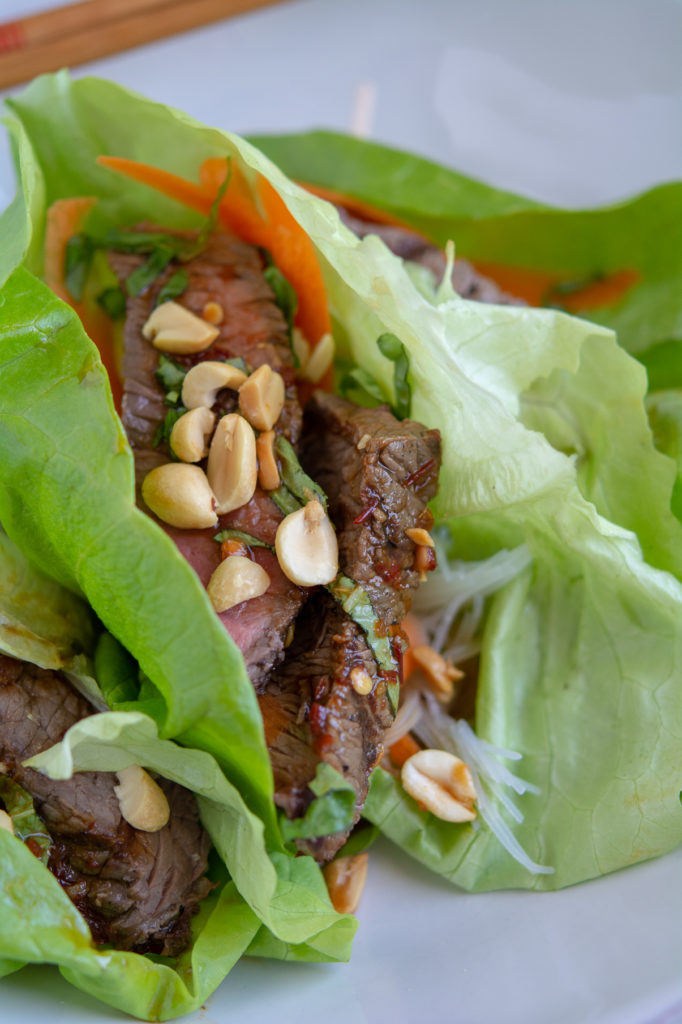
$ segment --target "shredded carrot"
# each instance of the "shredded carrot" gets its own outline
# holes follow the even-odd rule
[[[409,733],[408,733],[389,747],[389,756],[394,765],[399,768],[412,756],[418,752],[421,748]]]
[[[257,196],[253,195],[251,188],[240,168],[233,164],[228,189],[221,203],[220,212],[222,222],[247,242],[270,250],[275,263],[296,290],[299,301],[296,322],[313,346],[331,328],[323,279],[312,242],[291,214],[276,190],[261,175],[257,177]],[[98,164],[146,185],[206,215],[225,177],[225,159],[211,158],[205,161],[200,170],[200,185],[164,170],[128,159],[110,156],[99,156]]]
[[[209,195],[203,187],[162,169],[125,158],[106,155],[102,155],[97,158],[98,164],[124,176],[143,184],[207,216],[216,194]],[[221,182],[224,178],[224,161]]]
[[[44,249],[45,259],[45,282],[60,299],[70,304],[79,317],[87,334],[99,349],[102,361],[108,374],[116,408],[120,410],[122,394],[122,386],[115,353],[112,322],[103,310],[93,302],[77,301],[70,295],[65,282],[65,256],[67,241],[81,230],[86,216],[97,200],[90,197],[61,199],[51,205],[47,213]]]
[[[257,179],[258,194],[255,198],[245,177],[238,166],[233,165],[229,186],[221,203],[221,218],[227,226],[246,241],[268,249],[276,265],[296,290],[298,297],[298,308],[295,321],[313,347],[331,327],[324,282],[313,244],[308,236],[295,219],[273,186],[260,174]],[[202,165],[199,176],[208,195],[215,195],[225,176],[225,161],[219,158],[211,158]]]
[[[425,630],[419,619],[413,613],[408,613],[402,623],[402,629],[406,633],[409,645],[403,657],[403,681],[407,680],[413,672],[417,666],[412,653],[413,648],[427,644],[428,640]]]

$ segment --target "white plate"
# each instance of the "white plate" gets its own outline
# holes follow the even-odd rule
[[[496,3],[459,0],[299,0],[104,60],[76,72],[103,75],[218,126],[242,132],[362,127],[381,141],[414,150],[500,186],[564,205],[590,205],[616,200],[660,181],[682,178],[682,63],[679,59],[682,7],[673,0]],[[467,1024],[668,1024],[682,1023],[682,852],[561,893],[467,895],[453,889],[386,844],[379,844],[372,856],[353,959],[349,966],[295,965],[256,961],[242,962],[203,1009],[187,1019],[194,1024],[264,1024],[326,1024],[448,1022]],[[5,1024],[105,1024],[126,1019],[67,986],[51,968],[28,968],[1,983],[0,1020]],[[0,0],[1,20],[25,12],[23,0]],[[0,202],[12,198],[8,161],[0,169]]]

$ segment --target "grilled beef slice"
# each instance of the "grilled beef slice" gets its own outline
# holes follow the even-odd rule
[[[398,421],[387,407],[365,409],[334,395],[316,391],[306,407],[300,460],[306,470],[324,489],[329,499],[331,517],[337,530],[341,571],[366,588],[378,618],[387,626],[399,624],[410,607],[412,591],[420,584],[420,573],[414,566],[417,545],[404,533],[406,529],[416,527],[430,529],[433,521],[426,503],[436,494],[441,451],[439,432],[409,420]]]
[[[72,724],[93,713],[89,704],[71,688],[61,675],[0,655],[0,758],[4,772],[29,793],[52,841],[48,866],[90,926],[94,940],[121,948],[173,956],[182,950],[189,940],[190,918],[197,905],[212,887],[205,877],[210,840],[200,824],[193,794],[176,784],[159,780],[168,800],[171,814],[168,824],[158,832],[146,833],[133,828],[122,818],[114,787],[117,780],[113,773],[81,771],[68,780],[54,781],[30,768],[22,767],[22,762],[58,742]]]
[[[446,258],[444,252],[417,232],[406,227],[383,224],[369,221],[354,216],[342,207],[338,207],[342,220],[360,239],[370,234],[378,235],[392,252],[406,261],[419,264],[430,271],[438,283],[446,270]],[[452,284],[455,291],[464,298],[487,303],[504,304],[525,304],[521,300],[503,291],[496,282],[480,273],[466,260],[457,258],[453,263]]]
[[[188,285],[178,301],[200,317],[207,302],[217,302],[225,312],[218,338],[207,350],[195,356],[174,356],[174,360],[187,368],[199,361],[242,357],[251,371],[266,363],[283,376],[286,387],[285,405],[275,429],[295,445],[301,430],[301,412],[295,385],[295,373],[285,320],[263,275],[263,259],[258,249],[226,234],[214,235],[200,255],[182,264],[188,276]],[[179,266],[174,262],[144,293],[127,299],[122,368],[124,389],[121,417],[135,455],[138,485],[150,469],[170,459],[169,449],[153,447],[155,432],[166,415],[165,392],[155,376],[160,354],[142,335],[142,328],[154,308],[159,291]],[[269,574],[272,583],[265,595],[220,613],[221,621],[241,650],[250,678],[256,687],[262,686],[269,671],[283,656],[285,636],[303,601],[304,593],[284,576],[275,557],[267,550],[256,548],[253,556]],[[198,574],[205,586],[220,561],[220,546],[212,539],[219,530],[235,527],[271,545],[282,514],[266,493],[258,487],[249,504],[220,518],[217,529],[184,531],[160,523]],[[140,263],[141,256],[112,252],[108,260],[122,283]],[[221,391],[214,409],[219,416],[236,409],[236,392]]]
[[[273,674],[259,700],[274,775],[275,801],[290,818],[303,816],[314,796],[309,786],[320,762],[327,762],[352,784],[356,792],[355,823],[359,819],[367,794],[370,774],[383,754],[382,737],[394,718],[384,681],[361,630],[326,592],[320,591],[306,604],[297,621],[294,640],[284,661]],[[331,860],[349,835],[347,831],[314,840],[298,840],[299,849],[314,856],[321,863]],[[351,671],[363,668],[375,683],[369,695],[358,695],[351,684]]]

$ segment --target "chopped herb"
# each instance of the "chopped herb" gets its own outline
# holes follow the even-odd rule
[[[273,550],[271,545],[243,531],[235,529],[225,529],[216,534],[213,539],[217,542],[221,543],[227,540],[237,540],[251,547],[261,547]]]
[[[148,260],[133,271],[126,279],[126,288],[130,296],[137,296],[149,287],[163,271],[177,254],[171,246],[165,245],[159,245],[151,254]]]
[[[345,831],[352,823],[354,815],[356,796],[354,788],[341,774],[324,761],[317,765],[315,778],[308,784],[316,797],[309,805],[303,817],[288,819],[283,814],[280,818],[280,826],[283,839],[287,842],[297,838],[309,839]]]
[[[170,435],[175,424],[187,410],[181,405],[174,408],[169,408],[163,420],[157,427],[152,443],[155,448],[160,446],[164,441],[170,448]],[[172,458],[176,458],[175,457],[171,451]]]
[[[70,238],[66,244],[65,253],[65,280],[66,286],[73,297],[77,301],[81,299],[96,247],[94,240],[88,234],[80,233]]]
[[[97,297],[97,302],[106,313],[112,320],[119,319],[125,315],[126,309],[126,299],[122,290],[117,287],[112,287],[104,290]]]
[[[383,404],[386,400],[377,381],[364,369],[360,367],[355,367],[344,375],[340,383],[340,391],[342,395],[360,405],[371,408],[379,404]]]
[[[160,290],[156,300],[156,305],[158,306],[165,302],[173,300],[177,298],[185,291],[188,286],[189,280],[186,270],[181,269],[172,274],[172,275]]]
[[[297,511],[302,507],[297,498],[283,484],[277,489],[268,493],[279,509],[285,516]]]
[[[394,363],[394,381],[395,403],[391,408],[394,415],[401,420],[409,416],[411,404],[411,390],[407,378],[409,370],[409,358],[404,345],[394,334],[384,333],[377,340],[377,344],[382,354]]]
[[[304,471],[292,446],[281,434],[276,440],[275,447],[280,458],[281,478],[284,485],[291,494],[302,504],[314,499],[318,500],[326,511],[328,502],[326,495],[320,486],[311,479]],[[272,492],[273,496],[278,492]]]
[[[155,376],[166,392],[166,404],[172,405],[176,405],[180,395],[183,383],[187,370],[173,361],[170,357],[163,353],[159,357],[158,367],[155,371]]]
[[[362,630],[381,670],[395,674],[397,679],[398,665],[394,655],[390,635],[380,635],[379,622],[368,594],[364,588],[343,574],[339,574],[334,581],[327,586],[328,590],[349,616]],[[394,708],[397,709],[399,686],[397,681],[387,687],[389,698]]]

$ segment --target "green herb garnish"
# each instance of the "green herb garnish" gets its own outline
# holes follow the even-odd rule
[[[410,415],[411,401],[411,390],[407,378],[409,370],[409,358],[404,345],[394,334],[384,333],[377,340],[377,345],[382,354],[394,363],[394,383],[395,403],[391,409],[396,418],[401,420],[406,418]]]
[[[171,245],[161,244],[153,250],[148,260],[129,274],[126,280],[126,288],[130,296],[137,296],[148,288],[165,269],[177,253]]]
[[[187,271],[182,268],[175,272],[162,287],[158,294],[156,301],[156,307],[165,302],[173,300],[177,298],[185,291],[188,286],[189,280]]]
[[[225,529],[216,534],[213,539],[217,542],[221,543],[227,540],[237,540],[251,547],[261,547],[273,550],[271,545],[243,531],[235,529]]]
[[[327,497],[322,488],[305,473],[290,442],[280,435],[276,438],[275,447],[280,459],[280,472],[282,482],[286,488],[298,501],[302,506],[311,500],[318,500],[326,511],[328,503]]]
[[[166,442],[170,449],[170,435],[175,424],[187,410],[181,405],[168,409],[163,419],[156,429],[152,443],[155,448]],[[171,449],[171,455],[174,460],[176,458]]]
[[[122,290],[118,287],[112,287],[104,290],[97,297],[97,302],[110,318],[113,320],[119,319],[125,315],[126,309],[126,298]]]
[[[94,240],[88,235],[84,233],[79,233],[68,240],[65,249],[65,280],[66,286],[75,300],[79,301],[82,297],[85,285],[92,262],[96,248]]]
[[[166,404],[176,406],[179,400],[184,380],[187,370],[175,362],[163,352],[159,357],[158,366],[154,372],[157,379],[166,393]]]
[[[338,388],[343,396],[362,406],[371,408],[379,404],[383,404],[386,400],[377,381],[364,368],[355,367],[344,375]]]

